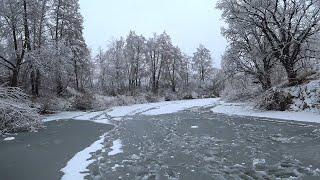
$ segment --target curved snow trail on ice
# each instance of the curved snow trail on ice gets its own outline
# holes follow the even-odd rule
[[[62,180],[79,180],[84,179],[84,177],[89,174],[87,173],[83,173],[84,171],[88,171],[87,167],[95,161],[94,159],[89,159],[92,157],[91,154],[103,148],[104,147],[103,143],[105,140],[105,136],[107,134],[100,136],[100,139],[92,144],[88,147],[80,152],[77,153],[72,159],[68,161],[67,165],[63,168],[61,170],[64,174],[61,179]]]

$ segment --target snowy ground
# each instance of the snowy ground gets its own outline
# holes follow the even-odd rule
[[[218,113],[230,115],[245,116],[260,117],[277,119],[286,120],[298,121],[305,122],[309,122],[320,123],[320,114],[315,113],[311,112],[300,112],[286,111],[282,112],[278,111],[260,111],[253,108],[253,106],[248,105],[241,103],[228,103],[220,102],[219,105],[218,105],[211,109],[213,113]]]

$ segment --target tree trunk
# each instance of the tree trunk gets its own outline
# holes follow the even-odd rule
[[[36,72],[35,87],[35,92],[36,96],[39,96],[39,92],[41,79],[41,74],[39,70],[37,68]]]
[[[35,83],[35,73],[33,69],[30,75],[31,90],[31,92],[33,96],[36,96],[36,92],[35,87],[36,86]]]
[[[261,82],[263,90],[267,91],[268,90],[272,87],[272,85],[270,75],[264,75],[263,81],[262,79]]]
[[[76,85],[76,89],[79,90],[79,80],[78,69],[77,62],[74,58],[74,69],[75,77]]]
[[[27,9],[27,5],[26,0],[23,1],[24,11],[24,25],[25,37],[25,41],[26,47],[28,51],[31,51],[30,35],[30,33],[28,24]]]
[[[16,67],[13,71],[13,73],[11,79],[10,86],[13,87],[17,87],[18,85],[18,81],[19,71]]]
[[[287,74],[288,80],[290,86],[293,85],[299,84],[298,83],[297,72],[295,71],[293,66],[286,66],[285,69]]]

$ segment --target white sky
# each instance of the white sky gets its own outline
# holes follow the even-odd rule
[[[223,24],[220,11],[215,9],[216,0],[80,0],[81,11],[85,21],[84,26],[84,31],[86,40],[90,48],[95,52],[99,47],[106,48],[109,41],[116,38],[127,35],[130,30],[135,30],[137,34],[142,34],[149,38],[154,32],[161,33],[165,30],[171,37],[174,44],[178,45],[187,55],[192,55],[200,43],[203,44],[212,51],[215,66],[219,68],[221,56],[225,49],[227,42],[219,32]]]

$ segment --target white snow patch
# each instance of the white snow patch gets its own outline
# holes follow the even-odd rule
[[[120,117],[134,115],[138,114],[147,115],[157,115],[174,113],[195,107],[202,107],[213,106],[217,104],[219,100],[218,98],[212,98],[208,99],[204,99],[186,100],[176,101],[164,102],[154,103],[144,104],[140,104],[129,106],[122,106],[116,107],[112,109],[107,114],[113,117]]]
[[[167,102],[160,102],[162,103],[157,103],[143,104],[139,104],[128,106],[122,106],[116,107],[111,109],[111,111],[107,112],[108,115],[113,117],[115,118],[127,116],[134,115],[147,111],[151,109],[156,108],[159,106],[164,106],[169,103]]]
[[[197,126],[191,126],[191,129],[196,129],[200,127]]]
[[[61,179],[62,180],[69,180],[84,179],[84,177],[89,174],[87,173],[81,173],[89,170],[86,168],[95,161],[93,160],[87,160],[92,157],[90,153],[96,152],[97,151],[103,148],[103,143],[105,139],[105,134],[101,136],[99,140],[95,142],[91,145],[82,151],[77,153],[67,164],[64,168],[60,169],[64,174]]]
[[[110,156],[113,156],[123,152],[122,147],[122,141],[119,139],[118,139],[114,141],[113,142],[112,148],[111,146],[112,151],[108,152],[109,157]]]
[[[253,167],[254,167],[259,164],[265,164],[266,162],[266,160],[264,159],[254,159],[252,165],[253,163]]]
[[[217,106],[211,109],[212,111],[216,113],[220,113],[230,115],[247,116],[260,117],[278,119],[285,120],[289,120],[307,122],[311,122],[320,123],[320,114],[315,113],[311,112],[303,112],[283,111],[285,112],[279,111],[263,111],[255,110],[253,106],[248,105],[241,103],[226,103],[222,102]]]
[[[80,116],[73,118],[75,120],[92,120],[97,119],[104,114],[104,111],[99,111],[97,112],[89,112]]]
[[[62,120],[73,119],[79,116],[86,114],[86,112],[75,111],[73,112],[61,112],[51,115],[48,116],[43,119],[44,122],[48,122],[53,121]]]
[[[7,137],[3,140],[6,141],[10,141],[15,140],[15,137]]]
[[[74,120],[87,121],[91,121],[96,123],[105,124],[112,124],[108,118],[106,113],[104,112],[106,111],[90,112],[79,112],[75,111],[77,112],[61,112],[47,117],[42,121],[47,122],[61,120],[67,120],[69,119]]]
[[[169,114],[196,107],[205,107],[217,105],[220,99],[216,98],[212,98],[210,99],[205,99],[185,100],[177,101],[163,102],[144,104],[139,104],[127,106],[121,106],[115,107],[105,111],[91,112],[83,112],[79,111],[71,112],[62,112],[52,115],[45,117],[43,121],[46,122],[61,120],[66,120],[70,119],[75,120],[79,120],[92,121],[97,123],[110,124],[109,118],[113,118],[113,120],[121,120],[121,117],[135,115],[139,114],[146,115],[154,115]]]
[[[112,171],[116,171],[116,169],[122,167],[123,169],[124,166],[123,165],[115,164],[112,168],[111,166]]]

